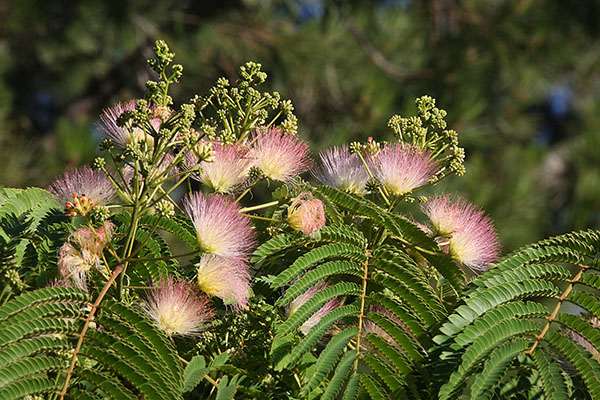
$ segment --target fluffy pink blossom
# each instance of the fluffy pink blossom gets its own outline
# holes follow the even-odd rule
[[[199,193],[192,193],[185,197],[183,201],[184,209],[191,219],[195,228],[199,245],[203,252],[228,257],[246,258],[255,247],[255,234],[247,217],[240,213],[240,207],[226,196],[216,194],[206,195]]]
[[[47,189],[49,191],[56,196],[61,203],[65,204],[66,211],[68,216],[85,215],[96,205],[107,205],[116,195],[116,189],[105,174],[101,171],[93,170],[85,165],[84,167],[67,172],[53,181]]]
[[[136,106],[136,101],[133,100],[126,103],[119,103],[112,107],[104,110],[100,117],[100,121],[98,127],[103,137],[112,141],[118,146],[123,148],[132,143],[138,143],[144,141],[151,147],[154,145],[154,138],[141,130],[137,126],[130,131],[126,128],[117,126],[117,120],[124,111],[132,111]],[[154,118],[150,120],[155,130],[160,129],[161,122],[161,118]]]
[[[252,161],[252,166],[258,168],[267,178],[279,181],[289,182],[293,178],[310,169],[311,161],[309,154],[308,146],[294,135],[285,132],[281,129],[277,128],[265,128],[257,131],[252,140],[252,146],[248,154],[249,159]]]
[[[372,172],[374,176],[390,194],[397,196],[404,195],[425,184],[433,177],[438,169],[438,167],[428,151],[405,143],[389,143],[371,160],[372,168]]]
[[[250,267],[243,259],[205,254],[202,257],[198,265],[197,274],[197,282],[201,290],[211,296],[215,296],[220,298],[227,304],[232,304],[236,309],[240,310],[246,307],[250,294],[250,276],[249,271]]]
[[[480,209],[460,197],[453,203],[448,195],[431,197],[422,208],[424,213],[429,217],[436,232],[448,240],[443,242],[442,247],[447,244],[449,253],[457,260],[468,267],[475,270],[486,270],[489,263],[494,261],[498,258],[500,250],[498,238],[491,219]]]
[[[67,242],[61,246],[59,253],[58,268],[62,278],[65,281],[71,278],[74,284],[78,287],[85,289],[86,287],[87,276],[90,270],[94,268],[100,268],[103,266],[102,259],[102,253],[111,235],[112,225],[106,221],[103,227],[93,230],[89,228],[81,228],[72,233],[69,237]]]
[[[315,313],[301,325],[300,330],[305,336],[315,325],[317,325],[323,317],[336,308],[340,306],[341,302],[341,298],[335,297],[326,303]],[[310,288],[304,293],[297,297],[290,303],[288,311],[288,317],[294,313],[303,305],[313,297],[316,293],[324,289],[329,285],[323,281]]]
[[[248,174],[250,166],[250,160],[247,156],[248,150],[239,145],[231,145],[220,143],[213,143],[212,149],[215,153],[213,162],[208,162],[204,161],[200,162],[201,170],[199,176],[193,173],[192,178],[198,180],[216,192],[221,193],[228,193],[234,190],[244,183],[248,178]],[[186,162],[190,168],[198,164],[198,158],[191,152],[187,158]]]
[[[313,174],[322,184],[361,195],[366,193],[366,184],[369,178],[366,168],[356,153],[351,154],[346,146],[340,147],[335,147],[320,153],[321,165],[319,169],[313,170]]]
[[[212,319],[213,313],[209,305],[209,301],[206,297],[199,295],[191,285],[184,281],[175,282],[172,279],[160,281],[160,287],[149,292],[148,296],[148,300],[144,307],[149,316],[153,319],[160,329],[168,335],[192,336],[200,333]]]
[[[325,225],[325,216],[324,207],[322,201],[313,197],[310,192],[303,192],[294,199],[288,209],[288,213],[287,220],[289,224],[293,229],[302,231],[305,235],[311,235],[318,231]]]

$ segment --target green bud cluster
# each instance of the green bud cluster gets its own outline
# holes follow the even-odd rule
[[[5,276],[7,281],[20,292],[24,289],[24,285],[17,270],[11,269],[7,270],[6,269]]]
[[[109,139],[104,139],[100,144],[100,149],[101,151],[105,151],[110,150],[114,148],[114,143]]]
[[[263,177],[263,173],[262,172],[259,168],[255,167],[252,167],[249,171],[249,177],[253,180],[257,180],[262,178]]]
[[[107,220],[110,216],[110,210],[105,206],[99,205],[95,205],[92,209],[90,213],[91,216],[93,221],[96,222],[100,223]]]
[[[371,179],[366,183],[365,188],[367,192],[374,192],[378,190],[380,186],[380,184],[378,181]]]
[[[93,169],[100,170],[104,169],[106,164],[106,160],[102,157],[99,157],[95,158],[93,163],[92,165]]]
[[[398,140],[428,150],[440,166],[438,173],[429,181],[433,184],[451,173],[458,175],[464,174],[464,149],[458,146],[458,135],[456,131],[447,129],[445,118],[448,112],[435,106],[435,99],[429,96],[422,96],[415,101],[418,112],[416,116],[406,118],[396,115],[388,120],[388,125],[393,131]]]
[[[160,216],[165,218],[169,218],[175,215],[175,211],[173,203],[165,199],[164,199],[160,201],[155,205],[156,213]]]
[[[357,153],[361,152],[364,146],[362,143],[358,142],[351,142],[349,145],[349,150],[351,154]]]
[[[215,159],[215,152],[212,148],[212,143],[204,141],[198,143],[194,149],[196,155],[200,161],[209,162],[213,162]]]
[[[293,104],[288,100],[282,100],[280,94],[276,92],[261,92],[256,88],[265,82],[267,74],[261,70],[261,63],[248,62],[239,69],[239,78],[233,86],[226,78],[219,78],[206,96],[196,96],[192,99],[201,129],[210,140],[218,139],[228,143],[233,143],[244,139],[250,132],[259,127],[264,126],[278,125],[286,131],[293,134],[297,133],[298,126],[296,117],[293,113]]]

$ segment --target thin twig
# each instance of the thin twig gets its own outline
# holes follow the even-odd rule
[[[73,354],[71,360],[70,366],[62,389],[60,393],[60,399],[62,400],[66,394],[70,380],[74,370],[79,352],[88,329],[98,307],[110,287],[117,277],[123,270],[123,266],[119,265],[114,270],[111,276],[96,299],[86,319]]]
[[[557,314],[563,302],[567,297],[573,288],[573,287],[579,280],[584,271],[590,267],[580,264],[576,265],[580,268],[578,272],[575,276],[570,282],[569,286],[565,290],[558,300],[558,301],[546,324],[539,335],[537,335],[535,341],[529,350],[526,351],[526,353],[531,355],[542,339],[543,339],[549,328],[551,323],[555,320]]]

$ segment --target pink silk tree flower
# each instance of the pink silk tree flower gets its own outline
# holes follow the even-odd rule
[[[351,154],[346,146],[332,148],[320,153],[321,165],[319,169],[313,170],[313,176],[325,185],[360,195],[366,194],[366,184],[369,179],[368,173],[362,161],[356,153]]]
[[[105,222],[104,226],[94,230],[87,228],[81,228],[72,233],[69,237],[67,242],[59,250],[58,268],[62,278],[65,281],[71,278],[74,284],[82,289],[86,289],[87,276],[90,270],[94,268],[98,269],[103,266],[102,259],[102,253],[110,237],[113,228],[112,224]]]
[[[246,307],[250,296],[250,276],[249,271],[250,267],[243,259],[205,254],[202,257],[198,265],[197,274],[197,281],[198,285],[202,291],[209,295],[221,298],[226,305],[232,305],[237,310],[241,310]]]
[[[129,144],[134,143],[138,143],[145,141],[149,147],[153,147],[154,143],[154,138],[137,127],[134,127],[131,132],[126,128],[117,126],[117,120],[123,112],[135,110],[137,101],[133,100],[125,103],[119,103],[112,107],[104,110],[100,117],[100,122],[98,126],[100,132],[103,137],[110,140],[118,146],[124,148]],[[151,123],[154,129],[158,131],[162,122],[160,118],[152,118]]]
[[[202,169],[198,175],[194,174],[191,177],[201,182],[218,193],[230,193],[240,186],[247,180],[250,167],[250,160],[247,156],[248,150],[237,144],[233,145],[214,142],[212,148],[214,151],[214,161],[210,162],[203,161],[199,164]],[[193,167],[198,164],[198,159],[195,154],[190,153],[186,160],[189,167]]]
[[[424,213],[429,217],[436,232],[448,240],[441,245],[448,245],[448,252],[458,261],[471,269],[482,271],[487,270],[487,265],[499,258],[500,247],[496,231],[490,218],[480,209],[459,197],[456,202],[451,202],[449,195],[432,197],[422,208]]]
[[[316,325],[318,324],[323,317],[336,308],[340,306],[341,302],[341,298],[335,297],[326,303],[315,313],[304,322],[300,327],[300,331],[305,335]],[[318,292],[326,288],[329,285],[324,281],[323,281],[310,288],[304,293],[297,297],[290,303],[288,311],[288,317],[295,313],[298,309],[314,296]]]
[[[148,301],[143,307],[150,317],[166,335],[171,336],[175,335],[182,336],[193,336],[202,332],[213,317],[213,313],[209,305],[209,301],[206,297],[199,294],[193,286],[184,281],[174,282],[172,278],[168,280],[161,280],[160,287],[152,290],[148,294]]]
[[[252,140],[252,145],[249,151],[248,156],[252,162],[252,166],[257,168],[263,173],[266,178],[279,181],[288,182],[300,174],[310,169],[311,161],[309,154],[308,146],[294,135],[285,132],[281,129],[277,128],[264,128],[257,131]]]
[[[198,242],[202,251],[211,254],[228,257],[246,258],[252,251],[256,243],[255,235],[248,217],[240,213],[240,206],[227,197],[217,194],[205,195],[201,193],[193,193],[186,196],[183,201],[184,209],[192,221],[196,231]]]
[[[411,192],[415,189],[425,185],[435,174],[438,169],[438,167],[428,151],[405,143],[388,143],[384,147],[371,161],[373,175],[389,193],[395,196],[400,196]]]
[[[97,205],[107,205],[116,195],[117,191],[106,175],[101,171],[93,170],[85,165],[84,167],[67,172],[53,181],[47,189],[51,193],[56,196],[59,201],[65,205],[66,212],[68,216],[85,215],[90,212],[93,207]]]
[[[307,191],[299,194],[292,202],[288,209],[288,214],[287,219],[288,223],[292,229],[300,231],[307,235],[311,235],[321,229],[325,224],[325,216],[324,207],[322,201],[313,197],[311,193]]]

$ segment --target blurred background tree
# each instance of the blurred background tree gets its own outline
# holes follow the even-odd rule
[[[467,154],[465,178],[444,182],[446,191],[456,191],[487,210],[496,223],[505,251],[553,234],[600,224],[600,24],[600,1],[582,0],[575,3],[544,0],[375,0],[371,1],[283,0],[130,1],[34,0],[10,0],[0,5],[0,132],[0,185],[22,187],[33,185],[46,186],[54,176],[65,168],[90,162],[96,154],[99,137],[94,124],[101,110],[117,102],[142,96],[151,71],[143,61],[150,56],[152,43],[159,38],[167,40],[185,69],[182,84],[175,90],[175,101],[184,101],[196,93],[204,94],[220,75],[235,81],[238,66],[249,60],[260,62],[269,76],[265,90],[275,90],[294,102],[299,120],[299,135],[310,142],[314,152],[349,141],[393,138],[386,121],[394,114],[413,115],[415,98],[424,94],[437,98],[438,106],[447,110],[451,128],[458,131]]]

